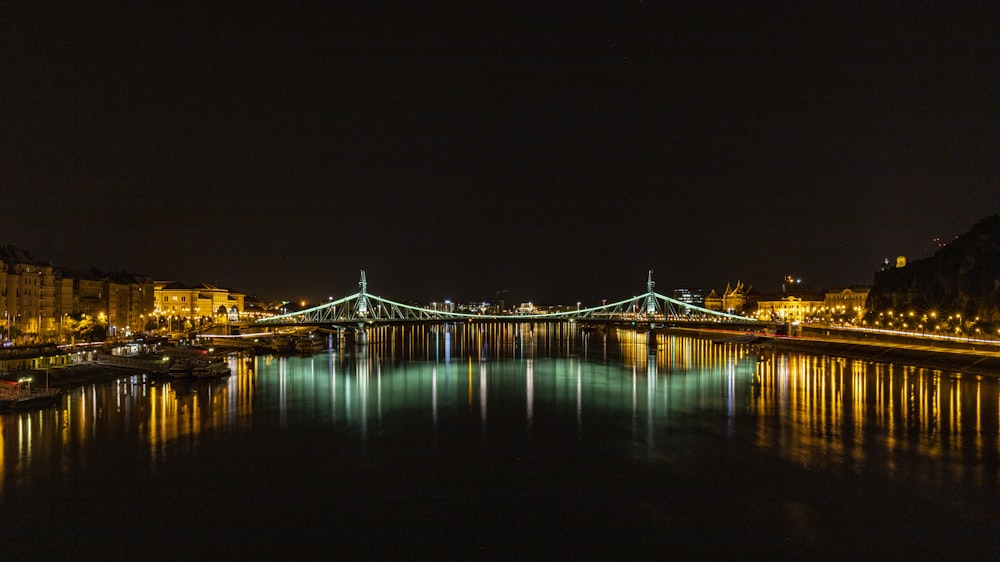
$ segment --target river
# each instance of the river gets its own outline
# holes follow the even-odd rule
[[[368,346],[343,346],[309,357],[231,356],[232,377],[182,384],[134,376],[70,390],[59,407],[0,416],[0,538],[13,559],[264,557],[305,558],[615,558],[930,557],[991,558],[1000,524],[1000,385],[995,378],[788,352],[767,352],[745,345],[661,333],[650,346],[645,334],[627,331],[585,332],[573,324],[461,324],[445,328],[419,327],[372,330]]]

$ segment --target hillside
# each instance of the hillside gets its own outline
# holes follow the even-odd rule
[[[903,267],[877,272],[868,301],[868,309],[874,311],[899,310],[913,310],[921,314],[935,312],[939,315],[959,313],[970,320],[978,316],[983,324],[1000,322],[1000,215],[994,215],[978,221],[969,231],[939,250],[930,258],[914,261]]]

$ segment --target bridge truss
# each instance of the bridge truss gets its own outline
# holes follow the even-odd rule
[[[368,293],[365,272],[362,270],[358,293],[303,310],[257,320],[258,325],[330,325],[349,326],[436,322],[440,323],[478,321],[564,321],[621,322],[719,322],[745,324],[759,323],[756,319],[707,309],[680,301],[655,292],[651,270],[647,278],[647,293],[612,303],[566,311],[517,315],[475,314],[434,309],[398,302]]]

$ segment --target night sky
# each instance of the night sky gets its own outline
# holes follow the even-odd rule
[[[348,10],[331,1],[311,9],[253,3],[225,4],[23,2],[3,6],[0,30],[0,243],[14,244],[55,265],[133,271],[161,279],[221,285],[266,298],[319,300],[354,293],[361,268],[367,270],[370,292],[389,298],[423,300],[491,298],[504,289],[507,302],[595,302],[643,293],[648,268],[662,293],[681,285],[720,289],[739,280],[763,292],[778,290],[782,276],[793,273],[818,288],[870,283],[883,257],[929,257],[934,236],[949,240],[1000,209],[1000,11],[994,2],[975,9],[944,3],[869,3],[796,11],[793,4],[713,3],[504,4],[490,9],[439,3],[366,3]]]

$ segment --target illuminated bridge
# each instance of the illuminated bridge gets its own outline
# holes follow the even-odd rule
[[[365,272],[361,271],[360,289],[357,293],[307,309],[258,320],[256,325],[273,326],[308,326],[364,329],[368,326],[464,322],[549,322],[568,321],[644,325],[649,328],[670,325],[696,325],[710,323],[714,325],[738,325],[747,328],[763,326],[761,322],[752,318],[711,310],[674,299],[655,292],[651,270],[648,275],[646,293],[601,306],[565,311],[517,315],[477,314],[440,310],[401,303],[368,293]]]

